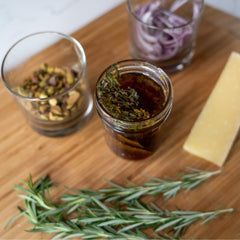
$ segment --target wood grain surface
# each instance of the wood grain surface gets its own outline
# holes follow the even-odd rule
[[[55,198],[65,191],[64,185],[73,188],[91,188],[96,189],[107,186],[104,180],[106,178],[123,185],[126,178],[136,182],[144,180],[143,174],[147,174],[157,177],[169,176],[174,177],[187,166],[208,170],[217,170],[216,166],[183,151],[182,146],[221,72],[231,52],[236,51],[240,52],[240,20],[206,6],[199,29],[196,52],[192,64],[183,71],[170,76],[174,89],[174,100],[173,109],[166,124],[163,140],[157,152],[151,157],[145,160],[137,161],[130,161],[124,160],[114,155],[105,143],[103,128],[95,110],[92,117],[85,127],[74,134],[61,138],[47,138],[36,133],[28,126],[24,117],[11,95],[1,81],[0,86],[0,133],[0,186],[1,190],[0,199],[0,239],[50,239],[50,236],[42,233],[28,233],[23,230],[30,228],[25,218],[21,217],[7,229],[3,230],[4,226],[10,218],[18,213],[16,205],[22,205],[22,201],[17,197],[18,193],[12,190],[13,186],[18,183],[20,179],[26,180],[31,172],[34,180],[48,173],[58,186],[53,193]],[[238,135],[220,175],[215,177],[188,193],[181,192],[175,199],[165,202],[159,196],[155,201],[159,206],[174,209],[177,205],[180,209],[206,211],[215,209],[219,206],[232,207],[236,210],[228,216],[222,216],[206,225],[197,224],[190,227],[183,239],[240,239],[240,139]],[[88,76],[93,93],[96,80],[102,71],[109,65],[117,61],[129,58],[128,49],[128,30],[126,5],[123,4],[92,22],[88,25],[72,34],[83,45],[87,58]]]

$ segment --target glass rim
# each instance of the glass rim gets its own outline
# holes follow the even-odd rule
[[[2,79],[4,83],[4,84],[10,93],[11,93],[15,96],[27,101],[32,101],[37,102],[42,101],[46,101],[51,99],[60,97],[64,95],[70,91],[78,84],[84,73],[86,68],[86,56],[83,48],[81,44],[73,37],[69,35],[60,32],[54,31],[40,31],[38,32],[32,33],[25,36],[20,39],[13,44],[6,53],[2,61],[1,70]],[[14,91],[13,90],[8,84],[5,78],[4,73],[4,68],[6,60],[9,54],[14,48],[16,46],[20,43],[26,39],[33,37],[34,36],[41,35],[43,34],[55,34],[61,36],[61,37],[66,39],[73,43],[80,51],[82,55],[83,59],[82,64],[82,69],[77,80],[68,88],[62,92],[52,96],[45,98],[35,98],[25,97],[21,95]]]
[[[138,59],[125,59],[127,60],[122,60],[108,66],[100,75],[96,83],[96,85],[94,97],[97,109],[98,111],[98,107],[102,112],[102,114],[111,119],[117,123],[117,125],[121,124],[121,127],[126,127],[126,128],[130,127],[130,129],[137,125],[135,124],[143,125],[142,128],[143,129],[147,127],[151,127],[152,125],[148,126],[148,123],[145,127],[144,123],[147,123],[152,120],[156,120],[156,123],[162,120],[165,116],[167,117],[170,112],[172,107],[173,97],[173,87],[170,79],[166,73],[160,68],[159,68],[152,64],[144,60]],[[124,64],[125,63],[130,63],[126,66],[134,66],[133,63],[138,63],[137,67],[138,66],[143,67],[144,65],[151,68],[153,70],[158,72],[160,77],[159,78],[161,81],[166,80],[167,85],[169,92],[167,96],[166,103],[163,109],[159,112],[153,116],[143,120],[129,121],[116,118],[107,112],[106,110],[98,100],[99,100],[97,93],[98,85],[102,78],[105,73],[109,70],[115,66],[120,64]]]
[[[177,29],[188,26],[188,25],[193,23],[200,19],[201,16],[203,12],[204,6],[204,0],[200,0],[201,2],[201,7],[198,16],[196,18],[192,18],[192,20],[187,22],[188,23],[183,24],[179,26],[173,27],[158,27],[147,23],[142,21],[134,12],[131,7],[130,2],[132,0],[127,0],[127,5],[128,13],[130,13],[137,21],[146,26],[153,29],[162,30],[172,30]]]

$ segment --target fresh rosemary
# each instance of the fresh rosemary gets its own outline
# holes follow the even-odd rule
[[[147,205],[137,200],[130,203],[122,211],[122,208],[114,208],[108,207],[99,201],[92,199],[95,203],[91,206],[83,209],[79,209],[78,212],[82,214],[78,217],[71,220],[75,223],[80,224],[93,224],[99,227],[112,226],[110,227],[118,226],[122,226],[118,232],[122,233],[128,230],[132,230],[136,228],[142,229],[152,227],[156,233],[157,232],[167,229],[174,232],[176,236],[182,234],[190,224],[194,223],[202,219],[202,224],[206,223],[218,215],[224,213],[228,213],[234,210],[231,208],[218,210],[205,212],[191,211],[185,211],[179,210],[173,211],[163,210],[156,206],[155,204]]]
[[[158,185],[154,185],[155,191],[149,191],[142,192],[140,186],[136,186],[135,193],[130,195],[123,194],[125,188],[110,182],[112,188],[100,189],[99,191],[83,190],[73,191],[76,195],[64,194],[59,205],[52,202],[46,193],[53,186],[49,176],[45,176],[33,182],[30,175],[28,182],[22,182],[26,188],[16,185],[14,189],[22,191],[26,195],[17,195],[24,200],[24,208],[18,207],[20,213],[11,220],[6,227],[14,220],[18,217],[22,215],[29,219],[33,227],[27,231],[34,232],[42,232],[55,234],[54,239],[60,238],[65,239],[76,237],[80,237],[83,239],[116,239],[120,240],[133,239],[139,240],[146,239],[153,239],[140,230],[151,228],[155,234],[156,239],[173,239],[170,235],[158,235],[163,230],[174,231],[174,239],[178,239],[181,234],[185,231],[187,227],[199,220],[202,220],[201,225],[217,217],[219,214],[233,212],[232,208],[218,210],[205,212],[177,210],[175,211],[162,210],[153,203],[147,205],[137,199],[146,194],[150,195],[160,193],[166,193],[169,189],[175,189],[169,184],[175,182],[178,190],[174,190],[174,194],[166,195],[166,197],[174,197],[180,189],[184,188],[188,190],[193,188],[213,175],[220,171],[208,172],[195,169],[190,169],[194,172],[190,174],[182,174],[180,180],[163,180],[150,177],[155,182],[146,182],[143,187],[152,187],[152,183],[158,183]],[[114,200],[114,204],[104,203],[104,201],[111,201]],[[119,198],[113,198],[114,194],[119,195]],[[166,186],[166,188],[161,188],[161,186]],[[161,191],[156,191],[158,187]],[[137,195],[137,191],[142,193]],[[120,202],[115,200],[124,200]]]
[[[170,179],[167,180],[144,175],[149,179],[153,181],[149,182],[144,182],[142,187],[132,183],[132,186],[127,187],[121,186],[110,181],[106,180],[111,187],[107,188],[101,189],[97,191],[87,189],[83,189],[75,191],[67,188],[73,194],[66,194],[62,195],[62,200],[69,203],[69,205],[77,206],[77,204],[82,205],[91,202],[91,198],[93,197],[99,200],[107,202],[116,201],[128,202],[129,201],[138,199],[144,195],[152,195],[163,194],[166,200],[170,198],[174,198],[181,189],[185,189],[186,192],[194,188],[208,179],[212,176],[220,173],[221,170],[214,171],[212,172],[200,170],[188,167],[187,169],[192,171],[192,173],[180,173],[180,180]]]
[[[118,80],[119,78],[119,71],[115,65],[114,71],[105,73],[98,86],[97,95],[101,104],[103,105],[107,112],[115,118],[129,121],[142,120],[149,118],[150,116],[149,112],[139,107],[139,97],[136,91],[129,87],[126,89],[122,89]]]

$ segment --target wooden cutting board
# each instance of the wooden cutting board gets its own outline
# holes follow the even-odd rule
[[[135,182],[144,180],[143,174],[147,174],[157,177],[169,176],[174,177],[187,166],[207,170],[217,170],[216,166],[183,151],[182,146],[221,72],[232,50],[240,52],[240,23],[238,19],[206,6],[199,30],[197,42],[196,54],[191,65],[181,72],[170,76],[174,89],[174,103],[172,112],[167,122],[164,134],[164,140],[155,155],[146,160],[136,161],[128,161],[115,156],[107,146],[104,139],[104,132],[99,118],[94,110],[92,118],[84,128],[70,136],[62,138],[48,138],[35,133],[27,124],[19,108],[2,83],[0,83],[0,133],[0,184],[1,188],[0,201],[0,239],[50,239],[48,235],[42,233],[36,234],[24,232],[24,229],[30,229],[26,219],[21,217],[7,229],[3,231],[3,227],[11,217],[18,213],[16,206],[23,204],[12,187],[21,180],[26,180],[30,172],[34,179],[38,178],[48,173],[58,186],[54,193],[54,198],[65,191],[64,185],[73,188],[90,188],[97,189],[108,185],[103,181],[106,178],[123,185],[126,178]],[[206,239],[240,239],[240,139],[238,136],[220,175],[215,177],[188,193],[181,192],[176,198],[165,203],[161,197],[157,198],[156,202],[160,207],[172,209],[177,205],[180,209],[206,211],[217,208],[217,206],[232,207],[236,210],[227,217],[223,216],[204,225],[198,224],[191,226],[183,238]],[[93,91],[97,79],[101,72],[109,65],[117,61],[129,58],[128,47],[127,13],[125,4],[122,4],[74,33],[73,35],[83,46],[86,51],[89,80]]]

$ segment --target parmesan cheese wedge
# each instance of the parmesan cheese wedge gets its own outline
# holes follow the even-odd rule
[[[195,123],[183,147],[187,151],[195,155],[205,159],[221,167],[225,161],[233,143],[235,138],[237,135],[240,124],[240,54],[236,52],[232,52],[221,74],[219,79],[214,88],[203,109]]]

